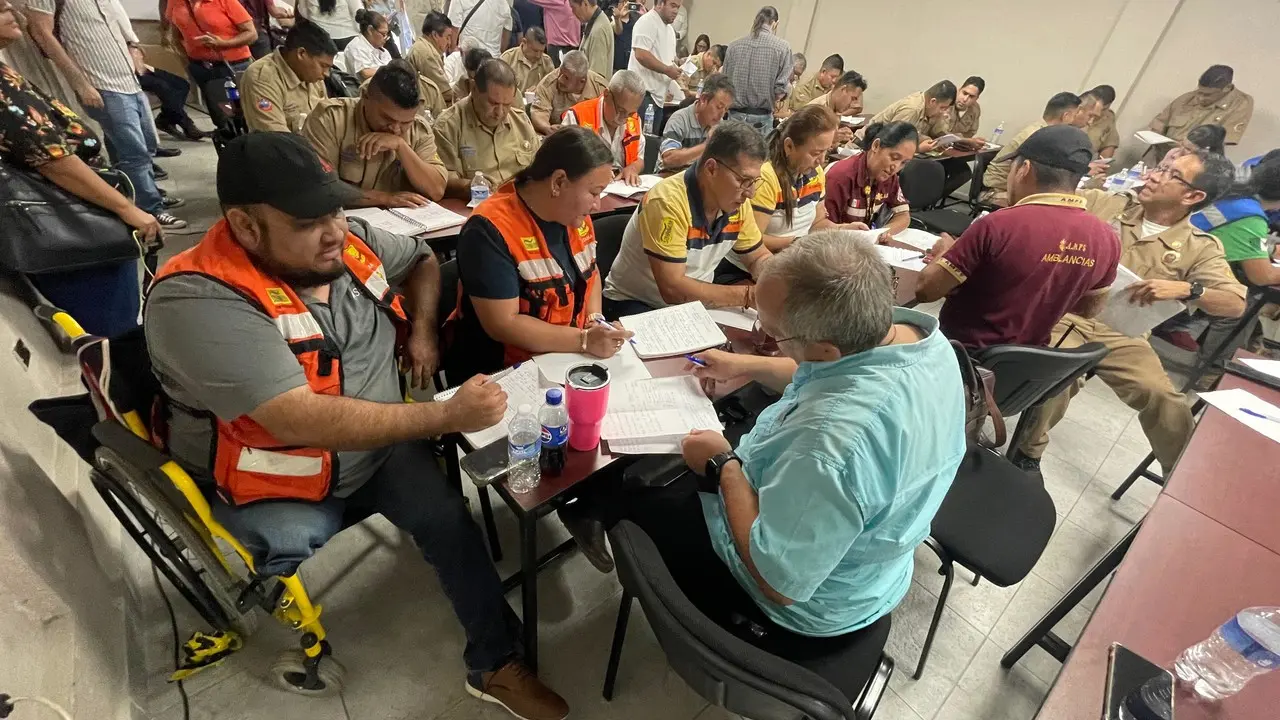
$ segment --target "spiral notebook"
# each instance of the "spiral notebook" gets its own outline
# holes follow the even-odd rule
[[[431,203],[425,206],[414,208],[394,208],[390,209],[374,208],[353,209],[344,211],[347,217],[360,217],[374,227],[392,233],[411,236],[424,234],[463,224],[466,218],[435,203]]]

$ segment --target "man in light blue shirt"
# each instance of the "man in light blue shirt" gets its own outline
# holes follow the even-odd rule
[[[761,327],[777,340],[782,357],[761,357],[710,351],[699,354],[698,375],[723,380],[746,377],[782,392],[782,399],[761,413],[753,430],[741,440],[736,455],[719,432],[695,432],[683,440],[683,456],[689,468],[719,486],[715,495],[691,492],[697,481],[686,477],[663,489],[631,488],[616,482],[560,514],[594,563],[601,558],[601,548],[591,546],[585,514],[607,527],[624,517],[637,523],[653,538],[674,578],[696,606],[719,624],[733,626],[735,616],[746,618],[753,629],[742,638],[804,663],[805,645],[858,630],[888,614],[903,598],[911,581],[914,548],[924,539],[965,453],[963,385],[954,353],[931,316],[892,306],[892,274],[873,247],[845,231],[828,231],[799,239],[765,265],[756,292]],[[859,689],[828,676],[839,687],[853,693]]]

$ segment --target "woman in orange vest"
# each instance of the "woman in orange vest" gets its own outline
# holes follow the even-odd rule
[[[446,370],[450,377],[469,377],[476,373],[496,370],[547,352],[573,352],[604,358],[612,357],[632,334],[605,322],[600,314],[602,277],[596,265],[596,242],[590,214],[598,208],[600,194],[613,178],[613,152],[597,135],[582,127],[565,126],[545,139],[530,165],[478,206],[462,229],[458,243],[457,260],[461,284],[459,305],[453,317],[454,334]]]

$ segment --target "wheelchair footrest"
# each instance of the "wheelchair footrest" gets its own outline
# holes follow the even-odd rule
[[[183,659],[180,665],[169,678],[170,682],[182,681],[205,669],[218,665],[243,647],[242,640],[237,633],[220,631],[209,633],[196,631],[183,647]]]

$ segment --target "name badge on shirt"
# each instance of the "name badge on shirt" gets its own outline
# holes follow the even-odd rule
[[[472,158],[476,155],[476,151],[474,146],[466,145],[462,145],[459,149],[460,155],[465,158]]]

